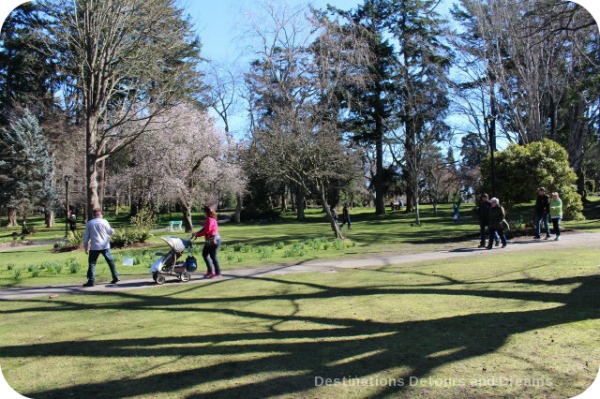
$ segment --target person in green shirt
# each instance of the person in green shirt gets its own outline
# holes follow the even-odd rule
[[[552,222],[555,235],[555,239],[556,241],[560,240],[560,222],[562,219],[562,202],[557,192],[553,192],[551,198],[549,202],[550,216]]]

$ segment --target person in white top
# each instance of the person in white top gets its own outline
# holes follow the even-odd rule
[[[103,218],[103,212],[99,209],[94,209],[94,218],[87,222],[83,239],[83,246],[85,251],[88,255],[88,268],[87,275],[88,281],[82,286],[87,287],[95,286],[95,268],[98,257],[101,253],[107,262],[113,278],[110,284],[115,284],[120,281],[117,274],[115,264],[110,251],[110,236],[114,235],[114,230],[110,226],[109,222]]]

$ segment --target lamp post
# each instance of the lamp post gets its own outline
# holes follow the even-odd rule
[[[65,200],[66,218],[65,233],[65,237],[66,239],[68,237],[69,225],[69,183],[71,179],[71,175],[66,175],[64,176],[65,186]]]
[[[493,198],[496,196],[495,175],[495,163],[494,154],[496,147],[495,127],[496,123],[496,119],[495,115],[490,115],[484,119],[486,120],[489,132],[489,141],[491,161],[491,171],[492,193]]]

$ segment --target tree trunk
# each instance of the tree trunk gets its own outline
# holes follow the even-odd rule
[[[94,118],[95,116],[89,115],[86,124],[86,183],[87,205],[87,216],[90,221],[93,217],[93,210],[101,207],[100,206],[98,191],[98,170],[96,150],[96,136]]]
[[[99,206],[103,209],[104,205],[105,191],[106,183],[105,185],[106,179],[106,172],[105,168],[106,164],[105,160],[103,160],[99,162],[98,167],[98,198]]]
[[[16,208],[11,207],[9,208],[8,209],[8,227],[15,227],[18,225],[17,222],[17,213]]]
[[[287,212],[288,208],[287,201],[287,191],[285,185],[282,193],[281,196],[281,211],[283,212]]]
[[[333,233],[335,238],[343,239],[343,236],[338,224],[337,224],[335,219],[334,219],[326,200],[326,191],[324,186],[321,182],[319,185],[323,211],[325,212],[328,217]]]
[[[418,181],[416,181],[413,188],[414,194],[413,196],[414,200],[414,205],[415,221],[416,225],[420,226],[421,224],[420,218],[419,201],[420,200],[418,192]]]
[[[45,213],[45,223],[47,228],[53,227],[55,222],[55,215],[54,211],[46,210]]]
[[[296,193],[296,203],[297,221],[301,221],[305,220],[305,197],[304,193],[300,188]]]
[[[191,210],[191,206],[183,203],[181,203],[182,208],[183,222],[184,228],[186,233],[190,233],[193,232],[193,227]]]
[[[118,190],[115,194],[115,215],[118,215],[119,213],[119,200],[120,194]]]
[[[376,160],[375,189],[375,215],[382,216],[386,214],[384,199],[383,176],[383,124],[380,116],[378,114],[375,121],[376,123],[375,131],[376,137]]]
[[[241,223],[241,213],[243,205],[243,196],[238,191],[236,194],[236,207],[234,217],[234,223]]]

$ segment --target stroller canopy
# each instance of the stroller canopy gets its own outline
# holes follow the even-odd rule
[[[167,236],[169,237],[161,237],[174,251],[178,252],[182,252],[191,245],[191,241],[182,239],[177,237]]]

